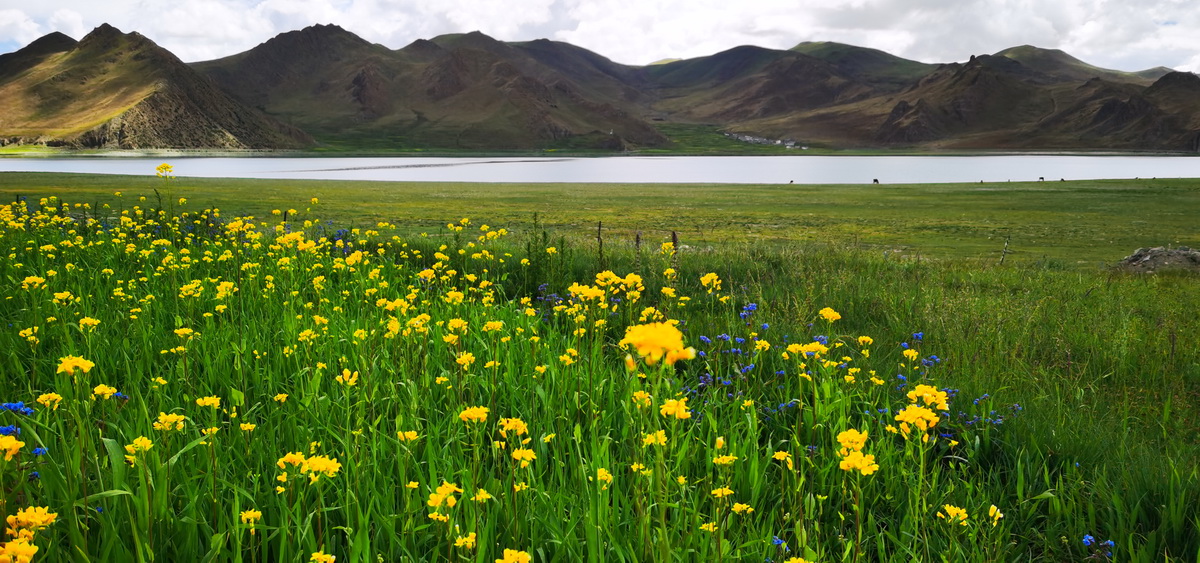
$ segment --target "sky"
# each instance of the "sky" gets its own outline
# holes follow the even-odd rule
[[[931,63],[965,61],[972,55],[991,53],[1023,44],[1063,50],[1088,63],[1105,68],[1132,71],[1158,66],[1200,72],[1200,11],[1191,0],[742,0],[403,0],[0,0],[0,53],[13,51],[54,30],[78,39],[103,22],[125,31],[137,31],[189,62],[214,59],[244,51],[278,34],[316,24],[336,24],[366,39],[396,49],[417,39],[477,30],[500,40],[519,41],[543,38],[569,42],[625,64],[640,65],[663,59],[705,56],[744,44],[785,50],[803,41],[833,41],[880,49],[902,57]]]

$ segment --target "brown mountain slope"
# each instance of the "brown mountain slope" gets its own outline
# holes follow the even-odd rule
[[[593,53],[551,42],[509,45],[477,32],[420,40],[396,51],[370,44],[337,26],[316,26],[278,36],[240,55],[192,65],[235,95],[330,142],[373,146],[404,147],[421,146],[493,149],[550,147],[562,144],[615,148],[661,145],[666,139],[629,109],[636,107],[626,97],[638,98],[639,93],[611,75],[627,71]]]
[[[12,60],[0,61],[0,138],[18,142],[38,142],[71,146],[120,148],[271,148],[304,146],[309,140],[303,133],[283,126],[233,100],[209,81],[199,76],[173,55],[137,33],[125,34],[110,26],[101,25],[73,46],[56,36],[40,43],[53,45],[35,54],[18,52]]]

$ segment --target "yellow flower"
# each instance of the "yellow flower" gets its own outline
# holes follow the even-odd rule
[[[2,435],[0,438],[0,452],[3,452],[5,460],[11,460],[20,450],[25,444],[25,443],[10,435]]]
[[[911,361],[915,360],[920,354],[914,349],[909,348],[903,351],[904,357]]]
[[[177,414],[169,414],[160,412],[158,419],[153,425],[154,429],[161,431],[182,430],[187,417]]]
[[[793,459],[790,453],[785,451],[777,451],[772,455],[773,459],[780,461],[784,461],[787,465],[789,470],[794,469],[794,464]]]
[[[273,400],[279,403],[285,403],[289,396],[290,395],[282,393],[274,395]]]
[[[946,503],[943,507],[944,512],[940,511],[936,514],[939,518],[947,520],[950,523],[959,523],[964,526],[967,526],[968,513],[963,509]]]
[[[691,418],[691,413],[686,405],[688,399],[686,397],[681,399],[668,399],[660,408],[660,414],[665,417],[674,417],[677,419],[686,419]]]
[[[738,456],[732,455],[721,455],[713,458],[713,463],[717,465],[721,465],[726,466],[731,465],[738,459]]]
[[[711,493],[715,498],[723,498],[732,495],[733,491],[727,487],[723,487],[712,490]]]
[[[480,488],[471,500],[478,502],[484,502],[493,498],[493,497],[487,490]]]
[[[716,531],[718,527],[717,526],[716,522],[709,522],[699,526],[700,530],[712,533]]]
[[[855,429],[849,429],[838,434],[837,440],[843,447],[841,455],[845,455],[849,451],[861,451],[865,445],[868,435],[866,432],[860,432]]]
[[[253,509],[240,512],[240,521],[244,524],[248,524],[252,535],[256,532],[255,527],[258,521],[262,520],[262,512],[254,509]]]
[[[400,441],[408,442],[409,441],[414,441],[418,439],[418,432],[409,430],[411,431],[397,431],[397,436]]]
[[[247,432],[252,432],[256,429],[257,425],[252,423],[243,423],[239,425],[241,430]]]
[[[715,445],[715,449],[719,450],[724,448],[726,444],[726,440],[723,436],[719,436],[716,440]]]
[[[348,369],[343,369],[342,373],[334,378],[337,382],[348,387],[352,387],[358,384],[359,373],[356,371],[352,372]]]
[[[900,422],[900,432],[907,438],[911,432],[910,425],[914,425],[923,433],[929,429],[937,425],[939,419],[935,413],[930,409],[913,404],[906,407],[895,416],[895,420]],[[923,440],[928,440],[928,435],[924,435]]]
[[[826,308],[821,309],[818,314],[827,321],[831,323],[841,318],[841,315],[833,309],[829,307],[824,307]]]
[[[125,448],[128,454],[133,455],[137,453],[147,451],[153,447],[153,442],[144,436],[142,436],[133,440],[132,444],[126,445]]]
[[[216,396],[208,396],[199,398],[195,401],[198,406],[205,407],[220,408],[221,398]]]
[[[89,372],[94,367],[94,363],[81,357],[73,356],[60,357],[60,362],[55,373],[64,373],[69,375],[73,375],[80,371],[85,374]]]
[[[852,451],[842,459],[839,466],[842,470],[849,471],[859,470],[862,475],[871,475],[879,469],[879,465],[875,464],[873,455],[865,455],[860,451]]]
[[[948,394],[930,385],[922,384],[917,386],[907,394],[907,398],[914,403],[922,402],[927,406],[933,407],[939,410],[948,410]]]
[[[721,281],[716,273],[709,273],[701,276],[700,281],[702,285],[710,294],[721,289]]]
[[[315,483],[319,479],[320,475],[324,475],[328,477],[336,477],[342,466],[336,458],[330,458],[326,456],[313,456],[306,458],[301,466],[301,471],[308,473],[311,482]]]
[[[465,536],[457,536],[455,540],[455,547],[458,547],[468,549],[473,549],[476,544],[476,532],[472,532]]]
[[[469,369],[470,365],[475,362],[476,358],[472,353],[468,352],[462,352],[456,356],[455,362],[460,365],[464,370]]]
[[[47,394],[42,394],[35,400],[40,404],[52,410],[56,410],[61,402],[62,400],[62,396],[56,393],[45,393]]]
[[[990,519],[991,517],[993,527],[997,525],[999,520],[1005,516],[995,505],[991,505],[988,514]]]
[[[606,490],[613,480],[613,476],[607,469],[603,468],[599,468],[597,471],[596,481],[597,480],[605,483],[601,490]]]
[[[326,554],[322,550],[314,553],[311,555],[310,562],[321,563],[335,563],[336,557],[332,555]]]
[[[100,384],[95,387],[92,394],[92,398],[94,399],[98,396],[105,400],[110,399],[113,395],[117,393],[117,389],[113,387],[104,384]]]
[[[654,433],[645,434],[643,440],[643,446],[649,446],[654,445],[665,446],[667,441],[665,431],[660,430]]]
[[[503,558],[495,560],[495,563],[530,563],[532,559],[531,555],[524,551],[509,549],[505,549],[503,553]]]
[[[459,419],[465,422],[485,422],[488,416],[489,409],[481,406],[476,406],[474,407],[469,407],[460,412]]]
[[[739,503],[735,503],[732,508],[732,511],[739,514],[745,513],[747,514],[752,512],[755,510],[747,504]]]
[[[518,448],[513,451],[511,455],[514,460],[520,461],[520,466],[524,468],[528,467],[533,460],[537,458],[532,449]]]
[[[8,516],[7,521],[8,526],[13,529],[22,529],[37,532],[49,526],[55,522],[57,518],[57,513],[50,513],[48,507],[40,507],[32,506],[23,509],[19,509],[15,515]]]
[[[684,348],[682,337],[682,333],[674,324],[657,322],[641,325],[634,325],[627,328],[625,336],[619,343],[621,347],[632,346],[648,365],[654,365],[662,359],[667,365],[672,365],[680,359],[692,359],[697,355],[694,348]]]
[[[500,430],[502,437],[507,437],[507,432],[512,431],[518,436],[524,435],[528,433],[528,427],[525,422],[518,418],[500,418],[500,424],[501,428]]]

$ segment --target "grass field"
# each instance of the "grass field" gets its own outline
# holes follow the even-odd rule
[[[733,243],[782,244],[793,242],[816,242],[855,246],[907,256],[998,261],[1007,239],[1011,253],[1006,260],[1043,262],[1071,269],[1093,270],[1116,261],[1142,246],[1184,245],[1200,248],[1200,180],[1114,180],[1049,183],[935,184],[885,186],[705,185],[638,184],[487,184],[237,180],[188,178],[176,180],[174,194],[233,213],[265,216],[273,209],[303,208],[308,195],[322,199],[322,216],[344,224],[367,225],[382,219],[414,231],[433,229],[445,222],[447,214],[487,216],[489,221],[517,230],[528,228],[536,212],[542,224],[569,236],[593,236],[599,221],[614,244],[631,243],[639,230],[648,239],[659,240],[676,230],[682,244],[702,248]],[[80,201],[128,207],[136,204],[135,193],[153,197],[154,177],[26,173],[0,173],[0,193],[8,197],[58,195]],[[118,190],[126,194],[124,199],[112,196]]]
[[[37,560],[307,560],[516,561],[526,552],[535,560],[956,561],[1194,560],[1200,556],[1200,321],[1196,274],[1129,275],[1103,267],[1142,245],[1197,245],[1198,181],[886,186],[477,185],[163,179],[46,174],[0,174],[0,202],[23,196],[30,205],[4,207],[0,348],[13,351],[3,362],[0,452],[5,514],[16,515],[11,549],[38,545]],[[183,430],[165,423],[158,413],[183,415]],[[69,356],[96,363],[73,374]],[[668,366],[655,353],[689,356]],[[1005,236],[1014,252],[998,264]],[[678,320],[679,334],[653,321]]]

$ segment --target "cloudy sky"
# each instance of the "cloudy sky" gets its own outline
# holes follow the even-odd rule
[[[925,62],[952,62],[1022,44],[1061,49],[1096,66],[1134,71],[1159,65],[1200,72],[1200,11],[1191,0],[742,0],[407,0],[0,0],[0,53],[12,51],[53,30],[78,38],[105,21],[125,31],[139,31],[187,61],[209,60],[247,50],[277,34],[318,23],[334,23],[369,40],[394,48],[445,33],[479,30],[501,40],[555,39],[582,46],[623,64],[644,64],[664,58],[704,56],[745,43],[786,49],[802,41],[835,41],[871,47]]]

